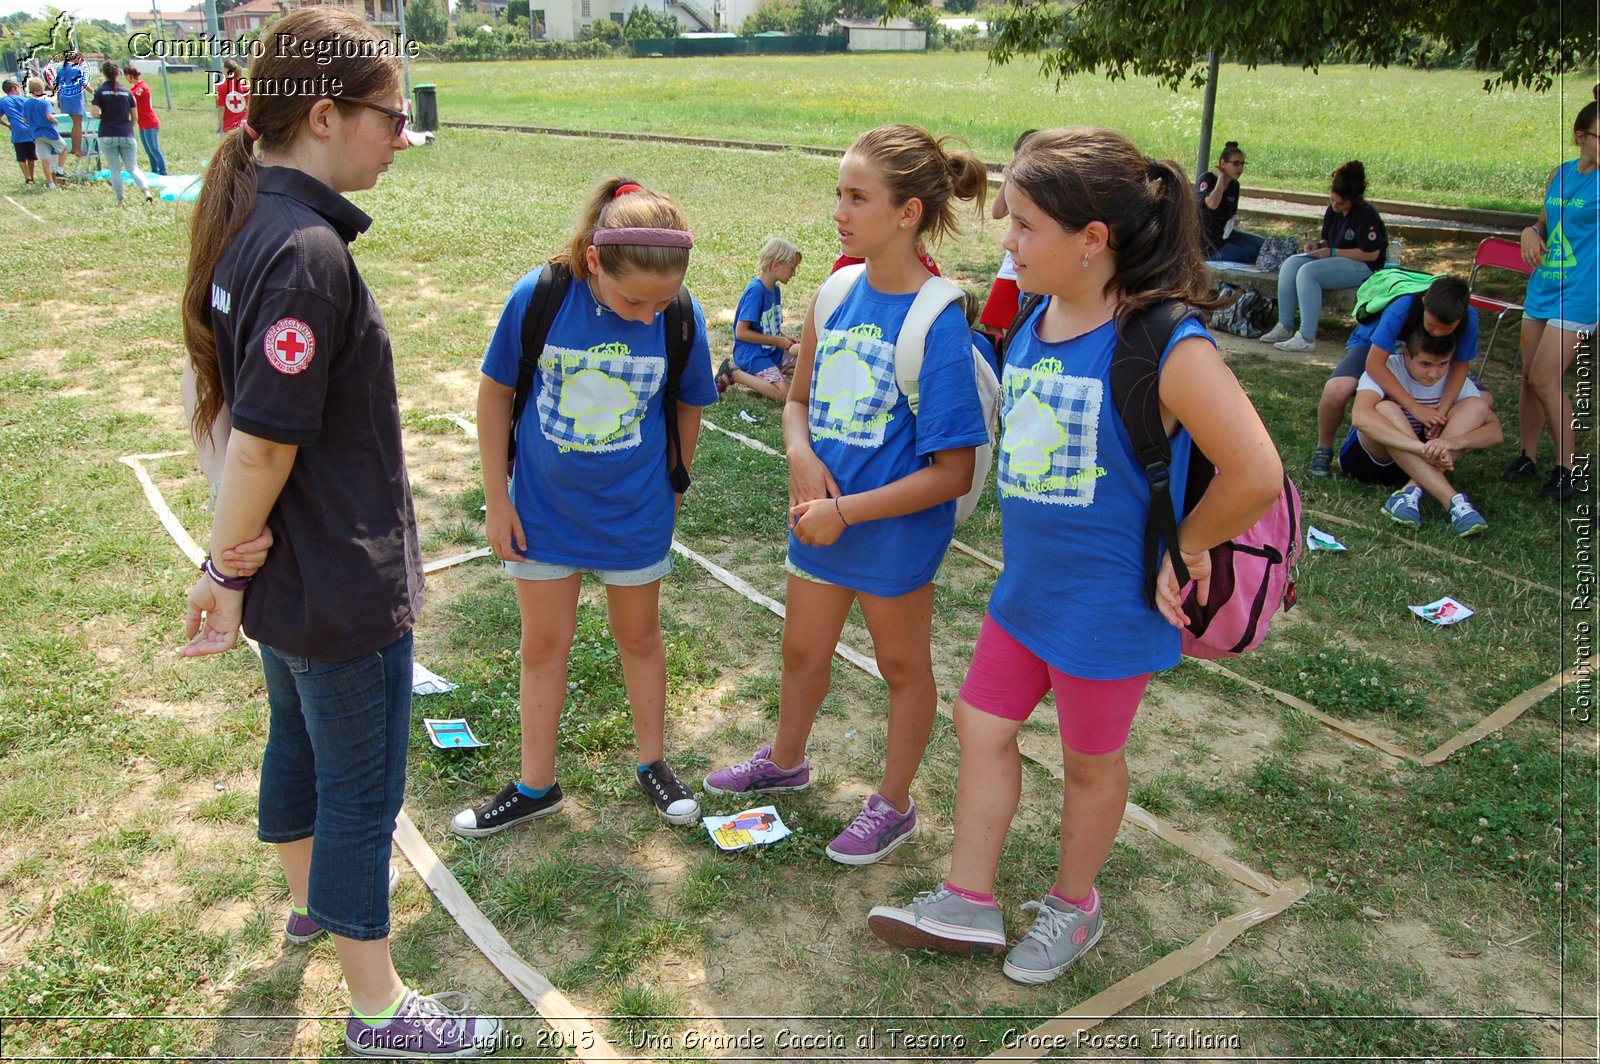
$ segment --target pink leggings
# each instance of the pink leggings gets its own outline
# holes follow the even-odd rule
[[[1133,720],[1151,673],[1113,680],[1093,680],[1072,676],[1053,668],[1021,644],[986,614],[971,664],[959,695],[966,703],[979,711],[1011,721],[1026,721],[1048,690],[1054,691],[1062,743],[1068,748],[1085,756],[1112,753],[1126,744]]]

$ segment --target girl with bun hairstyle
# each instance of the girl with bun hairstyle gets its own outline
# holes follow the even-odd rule
[[[1202,176],[1196,185],[1196,196],[1199,204],[1204,238],[1204,254],[1207,260],[1247,264],[1253,264],[1259,255],[1265,238],[1236,228],[1236,220],[1242,175],[1247,159],[1236,141],[1227,141],[1215,167]]]
[[[1385,225],[1378,211],[1365,201],[1366,181],[1363,163],[1353,160],[1342,164],[1332,175],[1329,199],[1319,239],[1307,243],[1304,251],[1285,260],[1278,273],[1278,324],[1260,339],[1284,351],[1303,352],[1314,349],[1324,290],[1356,288],[1384,263],[1388,240]],[[1300,324],[1298,333],[1292,331],[1298,309]]]

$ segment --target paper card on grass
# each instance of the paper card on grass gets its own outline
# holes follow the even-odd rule
[[[739,412],[739,416],[742,420],[752,424],[759,423],[759,419],[749,413],[748,411],[740,410]]]
[[[743,811],[732,816],[708,816],[701,819],[714,843],[723,851],[738,851],[753,845],[767,845],[778,841],[793,833],[783,823],[774,806],[769,805]]]
[[[413,665],[413,695],[422,695],[444,693],[457,689],[458,685],[450,682],[441,677],[414,660]]]
[[[436,719],[424,718],[424,724],[432,744],[441,749],[454,749],[482,747],[486,745],[474,735],[467,721],[461,718],[449,719]]]
[[[1409,607],[1413,613],[1436,625],[1448,625],[1460,622],[1474,615],[1474,611],[1451,597],[1447,596],[1426,605]]]
[[[1348,548],[1331,535],[1313,526],[1307,526],[1307,549],[1313,551],[1321,550],[1330,551],[1346,551]]]

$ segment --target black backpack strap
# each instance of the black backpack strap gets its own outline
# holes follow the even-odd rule
[[[997,363],[1003,369],[1007,353],[1017,329],[1021,328],[1033,314],[1036,309],[1043,301],[1045,296],[1035,293],[1025,293],[1017,314],[996,346]]]
[[[1167,543],[1174,572],[1180,588],[1189,582],[1189,573],[1177,549],[1177,520],[1170,493],[1171,449],[1161,418],[1159,396],[1160,360],[1179,324],[1196,313],[1193,307],[1180,301],[1166,301],[1121,321],[1111,367],[1112,399],[1130,438],[1136,460],[1149,481],[1150,504],[1145,533],[1146,594],[1150,605],[1154,605],[1162,542]]]
[[[508,461],[514,461],[516,456],[516,433],[531,392],[538,361],[543,351],[554,319],[570,286],[572,275],[568,265],[551,262],[542,269],[524,314],[521,332],[522,349],[513,403],[508,446]]]
[[[677,413],[677,402],[683,373],[687,366],[696,337],[696,326],[692,297],[686,287],[681,287],[666,311],[665,332],[667,367],[662,406],[667,432],[669,479],[675,493],[682,494],[689,488],[691,481],[687,467],[683,461]]]

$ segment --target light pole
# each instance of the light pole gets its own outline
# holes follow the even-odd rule
[[[166,107],[169,112],[173,109],[173,105],[165,59],[159,56],[157,60],[161,73],[166,102]],[[163,37],[163,33],[160,15],[156,5],[156,0],[151,0],[151,10],[154,21],[156,39],[160,41]]]

